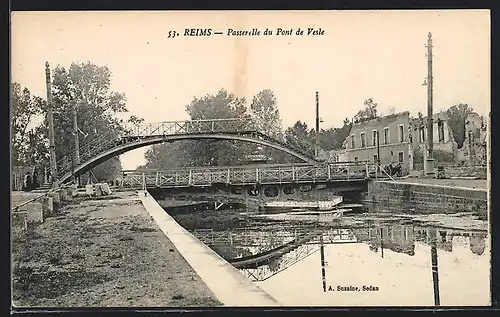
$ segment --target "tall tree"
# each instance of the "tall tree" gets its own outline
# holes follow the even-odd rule
[[[269,89],[265,89],[260,92],[255,96],[253,98],[250,108],[253,116],[259,124],[259,130],[269,136],[280,140],[283,136],[282,127],[282,122],[279,111],[277,106],[277,102],[273,92]]]
[[[186,106],[186,112],[190,115],[191,120],[210,119],[237,118],[249,118],[250,116],[247,112],[246,102],[245,98],[238,98],[233,94],[224,89],[220,89],[215,95],[208,94],[201,98],[194,98],[189,105]]]
[[[343,144],[346,139],[349,135],[352,127],[352,121],[351,121],[347,118],[345,118],[343,122],[343,126],[342,127],[337,129],[337,133],[336,137],[337,139],[338,145],[335,149],[339,149],[343,148]]]
[[[447,121],[453,132],[454,139],[457,142],[458,148],[462,148],[465,138],[466,131],[465,130],[465,122],[468,115],[474,111],[469,105],[461,103],[457,105],[454,105],[447,110],[448,119]]]
[[[371,120],[378,117],[377,111],[378,103],[374,101],[375,100],[371,97],[364,101],[364,105],[365,107],[364,109],[359,111],[354,117],[354,121],[355,123],[359,123]]]
[[[193,145],[191,141],[185,140],[187,141],[178,141],[170,143],[163,143],[150,146],[147,150],[145,154],[146,163],[145,168],[163,169],[173,169],[180,168],[186,166],[186,157],[188,154],[184,152]]]
[[[351,128],[351,122],[347,119],[345,119],[342,127],[338,128],[333,127],[328,129],[322,129],[320,132],[320,145],[321,149],[326,150],[332,150],[341,149],[345,140],[348,136]]]
[[[251,152],[251,145],[237,141],[227,140],[195,140],[186,143],[182,152],[185,154],[185,163],[189,166],[216,166],[240,164],[244,161],[244,157]],[[239,98],[224,89],[220,89],[215,95],[207,95],[202,98],[194,98],[192,102],[186,106],[186,110],[192,120],[209,119],[250,118],[250,114],[248,113],[245,98]]]
[[[289,144],[303,151],[311,152],[314,151],[314,148],[306,149],[304,147],[304,143],[313,145],[315,141],[315,129],[309,129],[306,123],[299,120],[293,126],[289,127],[285,130],[285,141]]]
[[[31,94],[28,88],[23,89],[19,83],[13,83],[11,87],[12,113],[11,131],[12,165],[16,167],[34,163],[35,162],[39,163],[48,158],[44,155],[48,152],[43,147],[45,143],[38,133],[35,127],[30,127],[37,116],[41,115],[45,102],[40,98]],[[31,136],[31,145],[30,142],[30,134]]]
[[[252,149],[251,145],[240,141],[222,140],[186,140],[184,141],[177,141],[170,144],[163,144],[155,145],[149,148],[146,153],[147,167],[154,168],[171,168],[201,166],[211,166],[234,165],[245,163],[245,156],[251,153]],[[226,119],[231,118],[250,118],[250,114],[247,112],[246,101],[244,98],[239,98],[223,89],[221,89],[214,95],[209,94],[201,98],[194,98],[189,105],[186,106],[186,111],[192,120]],[[221,123],[223,124],[235,124],[237,123]]]
[[[111,90],[111,72],[108,67],[95,65],[87,61],[87,63],[72,63],[68,70],[61,66],[55,67],[52,84],[53,96],[54,120],[56,155],[57,159],[65,158],[71,161],[74,157],[74,142],[75,134],[79,133],[79,140],[81,148],[88,142],[100,136],[107,135],[111,137],[118,137],[122,127],[115,114],[127,112],[125,95]],[[109,180],[122,169],[119,159],[111,159],[91,170],[98,180]],[[75,106],[77,110],[78,124],[79,131],[73,131],[73,113]]]
[[[253,117],[256,121],[259,127],[259,131],[272,138],[280,141],[284,141],[284,134],[282,128],[282,122],[276,99],[272,90],[266,89],[261,91],[256,95],[253,98],[250,108]],[[266,156],[268,160],[270,160],[275,163],[283,163],[288,162],[290,158],[286,153],[269,147],[266,147],[260,152]]]

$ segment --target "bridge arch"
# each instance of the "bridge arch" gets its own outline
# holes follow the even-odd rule
[[[145,137],[137,141],[130,142],[116,146],[100,153],[82,163],[74,168],[74,175],[80,175],[109,159],[135,149],[156,144],[185,140],[206,139],[229,140],[234,140],[253,143],[271,147],[289,154],[302,160],[308,163],[316,164],[319,162],[314,159],[295,150],[289,148],[279,143],[263,139],[259,139],[251,136],[225,133],[218,133],[216,134],[210,133],[204,134],[193,134],[171,135],[166,136],[160,135]],[[71,179],[73,175],[71,171],[64,174],[58,181],[60,183],[64,183]]]

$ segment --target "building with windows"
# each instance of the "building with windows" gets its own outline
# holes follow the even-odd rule
[[[346,155],[349,161],[368,161],[373,163],[378,161],[380,154],[380,164],[384,165],[392,163],[401,162],[407,168],[412,168],[413,151],[410,139],[410,113],[408,111],[400,113],[394,114],[359,123],[353,124],[349,135],[344,143],[346,151]]]
[[[442,151],[450,154],[454,157],[456,156],[457,144],[454,139],[452,130],[448,123],[448,116],[446,112],[443,111],[433,114],[433,150]],[[416,151],[424,151],[427,143],[427,118],[419,114],[419,116],[410,120],[411,138],[410,142],[412,143]]]
[[[487,158],[487,123],[485,119],[476,113],[472,113],[467,116],[465,123],[465,135],[464,144],[462,148],[467,165],[481,165],[486,164]]]
[[[368,161],[372,163],[377,162],[379,154],[381,166],[399,162],[403,163],[403,170],[407,172],[414,169],[418,170],[423,169],[423,162],[427,146],[427,118],[420,114],[415,118],[411,118],[407,111],[353,124],[349,135],[343,143],[344,150],[343,155],[339,155],[340,151],[338,150],[329,154],[339,161]],[[444,111],[433,114],[433,142],[434,158],[441,163],[449,163],[454,164],[463,162],[470,165],[485,164],[487,157],[487,121],[476,113],[471,113],[464,122],[466,133],[463,147],[459,149],[454,137],[453,130],[448,124],[448,114]]]

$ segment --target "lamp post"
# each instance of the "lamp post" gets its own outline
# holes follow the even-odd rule
[[[380,155],[380,151],[379,132],[380,131],[376,130],[377,153],[377,172],[380,172],[380,161],[381,163]]]
[[[315,157],[318,158],[319,152],[319,127],[320,123],[319,110],[319,92],[316,92],[316,126],[315,145]]]
[[[431,178],[435,177],[435,170],[433,154],[433,85],[432,62],[432,35],[430,31],[428,34],[427,52],[428,64],[428,74],[426,83],[427,87],[427,111],[428,109],[427,118],[427,156],[425,160],[425,166],[424,168],[426,176]]]

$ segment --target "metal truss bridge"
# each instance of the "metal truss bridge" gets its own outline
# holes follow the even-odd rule
[[[289,143],[280,138],[272,137],[262,132],[267,128],[266,124],[252,118],[233,118],[229,119],[190,120],[182,121],[173,121],[154,123],[125,124],[121,133],[111,132],[100,136],[80,146],[79,151],[79,163],[75,151],[69,153],[57,161],[57,183],[63,183],[89,170],[110,158],[134,149],[150,145],[166,142],[189,139],[205,139],[234,140],[254,143],[278,149],[296,157],[306,162],[314,164],[318,162],[314,156],[314,145],[304,140],[295,139]]]
[[[298,164],[274,164],[251,166],[213,167],[184,169],[160,170],[127,171],[123,172],[123,186],[148,188],[155,187],[165,188],[188,187],[205,187],[217,184],[222,184],[239,186],[257,184],[284,184],[297,183],[302,184],[341,181],[349,181],[364,180],[370,177],[370,171],[376,167],[366,163],[343,162],[338,163]]]

